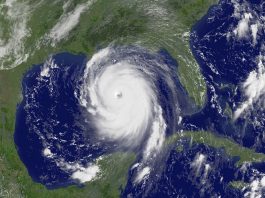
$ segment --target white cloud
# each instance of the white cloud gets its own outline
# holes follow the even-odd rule
[[[250,18],[251,20],[252,16],[251,13],[245,13],[242,18],[239,22],[235,30],[234,31],[235,34],[241,39],[241,38],[245,38],[248,37],[249,31],[250,26],[249,28]]]
[[[41,69],[40,76],[43,77],[50,77],[50,75],[51,69],[58,68],[58,66],[54,61],[53,57],[50,57],[43,65]]]
[[[91,0],[86,3],[77,5],[74,10],[71,11],[62,15],[57,23],[51,30],[48,36],[52,41],[53,46],[54,45],[66,37],[67,37],[71,30],[72,31],[74,29],[79,22],[80,17],[83,12],[85,12],[94,1]],[[63,6],[65,7],[68,6],[67,3]]]
[[[142,181],[148,177],[151,171],[150,167],[146,167],[144,168],[140,171],[139,172],[136,177],[134,182],[137,183],[138,183]]]
[[[243,102],[239,108],[238,107],[234,113],[234,118],[235,120],[239,118],[243,112],[244,112],[250,108],[251,106],[252,108],[253,103],[257,102],[260,98],[262,96],[265,94],[265,64],[264,66],[265,57],[261,55],[258,58],[258,68],[255,70],[251,72],[246,80],[243,84],[242,89],[244,92],[244,94],[247,98],[247,100]]]
[[[160,107],[155,107],[155,111],[157,115],[158,114],[156,119],[153,121],[152,126],[152,132],[147,142],[147,143],[146,147],[144,151],[144,155],[145,159],[147,159],[151,157],[155,157],[156,155],[162,147],[165,139],[165,131],[167,126],[163,118],[162,112],[162,108],[159,106]]]
[[[256,45],[257,41],[257,36],[259,25],[260,24],[252,24],[251,27],[251,31],[253,39],[253,44]]]
[[[77,180],[81,183],[87,182],[99,178],[100,168],[97,164],[98,160],[100,160],[103,158],[99,157],[96,161],[96,163],[94,164],[90,163],[86,165],[88,166],[84,166],[77,162],[66,162],[63,158],[59,158],[59,159],[54,158],[56,165],[66,172],[70,173],[71,174],[71,178]]]
[[[53,155],[50,149],[48,147],[43,150],[43,154],[44,156],[49,158],[53,156]]]
[[[77,170],[72,174],[71,178],[76,179],[81,183],[83,183],[93,180],[95,177],[96,179],[97,174],[99,173],[100,169],[97,165],[90,165],[87,167],[81,167],[77,168]]]
[[[5,15],[6,18],[10,24],[11,30],[10,36],[7,42],[0,42],[0,69],[7,69],[12,68],[18,65],[27,60],[27,59],[29,55],[25,53],[24,46],[24,41],[26,37],[28,37],[30,32],[27,28],[28,17],[29,11],[29,7],[26,3],[22,2],[19,2],[15,0],[7,0],[4,4],[0,4],[0,12],[5,6],[7,9],[7,15]],[[8,64],[7,66],[7,62],[9,62]]]
[[[197,153],[192,163],[191,162],[191,167],[193,167],[195,169],[196,173],[196,175],[199,175],[202,170],[203,169],[201,169],[204,164],[205,164],[206,160],[206,156],[204,154],[198,153]]]
[[[262,198],[263,196],[264,191],[265,187],[265,175],[260,173],[259,172],[255,170],[255,174],[257,174],[257,175],[253,177],[251,182],[248,186],[248,190],[244,195],[245,198]]]
[[[258,34],[263,28],[264,30],[264,17],[263,17],[253,9],[251,7],[248,2],[244,1],[242,2],[237,0],[233,0],[230,2],[232,2],[234,6],[234,10],[233,17],[238,20],[236,27],[233,27],[232,33],[230,32],[227,33],[227,37],[228,39],[233,35],[239,40],[244,39],[249,40],[247,39],[252,39],[252,44],[255,45],[257,44]]]
[[[49,146],[45,146],[43,150],[42,151],[43,156],[50,159],[51,160],[62,170],[68,174],[69,174],[72,179],[78,181],[79,183],[83,183],[98,179],[101,177],[100,172],[101,171],[100,167],[101,166],[97,163],[104,158],[101,156],[99,157],[93,162],[88,163],[85,165],[77,161],[73,162],[69,162],[67,161],[63,158],[52,152]]]

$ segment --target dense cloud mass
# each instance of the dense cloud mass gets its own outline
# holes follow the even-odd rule
[[[56,179],[40,177],[48,173],[44,171],[38,174],[36,169],[30,169],[32,176],[37,174],[38,180],[48,186],[59,181],[61,186],[63,180],[67,181],[73,179],[83,182],[93,179],[100,170],[96,165],[96,161],[104,154],[110,153],[114,150],[129,150],[138,152],[141,159],[137,167],[137,173],[135,177],[135,182],[139,182],[150,174],[154,160],[161,150],[167,134],[171,134],[176,131],[176,124],[181,114],[178,101],[178,81],[175,71],[176,65],[166,52],[153,54],[140,47],[109,47],[101,50],[92,56],[90,60],[86,62],[85,58],[67,54],[59,54],[49,58],[43,65],[37,66],[27,74],[24,80],[24,99],[20,107],[17,122],[17,129],[29,134],[35,134],[28,138],[16,138],[18,147],[23,147],[22,152],[27,152],[27,156],[33,155],[48,162],[44,167],[53,166],[60,170],[67,179],[62,179],[59,173]],[[40,144],[39,151],[30,147],[36,140]],[[30,144],[25,145],[23,140]],[[24,159],[26,165],[28,159]]]

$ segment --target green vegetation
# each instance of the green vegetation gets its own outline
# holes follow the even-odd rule
[[[186,131],[181,134],[177,134],[172,137],[168,139],[168,143],[172,143],[177,140],[184,138],[188,138],[191,139],[191,143],[194,144],[204,144],[218,149],[223,148],[229,156],[236,157],[240,157],[239,161],[237,161],[236,165],[239,166],[246,162],[260,162],[265,161],[265,154],[260,153],[256,153],[255,150],[243,147],[237,143],[225,137],[222,137],[212,133],[213,132],[201,131]],[[179,149],[178,147],[177,150]]]
[[[182,152],[184,149],[183,145],[181,144],[180,144],[176,146],[176,151],[178,152]]]
[[[249,184],[242,181],[235,181],[228,183],[234,188],[241,190],[249,185]]]
[[[146,32],[138,38],[140,44],[154,51],[156,51],[162,48],[167,50],[177,61],[179,66],[178,70],[178,74],[181,82],[187,91],[189,95],[200,108],[203,105],[205,100],[206,87],[205,82],[200,72],[199,66],[194,58],[190,49],[189,42],[189,37],[190,31],[192,27],[201,16],[206,13],[210,5],[217,3],[216,0],[211,1],[207,2],[204,2],[209,4],[200,4],[196,7],[197,6],[192,7],[189,11],[190,14],[195,16],[188,24],[185,20],[187,19],[183,16],[181,14],[183,8],[173,9],[172,5],[169,2],[157,4],[152,5],[153,9],[161,9],[157,15],[146,16],[149,18],[149,22],[147,25],[148,31]],[[188,4],[194,0],[188,0],[181,3],[184,5]],[[128,38],[129,41],[133,42],[134,38]],[[180,2],[179,0],[174,2]],[[206,6],[207,8],[203,7]]]
[[[170,18],[177,24],[171,32],[175,32],[176,37],[172,37],[173,33],[169,37],[167,34],[166,38],[170,38],[170,39],[175,41],[175,45],[170,47],[169,51],[177,60],[179,64],[179,74],[180,80],[186,89],[188,93],[194,100],[196,104],[200,107],[204,104],[205,99],[206,87],[205,82],[200,72],[199,66],[192,54],[190,49],[189,42],[189,34],[190,30],[195,23],[206,13],[210,6],[217,4],[218,0],[168,0],[168,8],[175,14],[175,18]]]
[[[185,25],[190,26],[191,26],[197,21],[201,18],[202,18],[205,13],[205,11],[209,9],[209,5],[212,5],[217,3],[219,1],[215,0],[169,0],[169,4],[176,12],[178,16],[179,17],[180,17]]]
[[[226,106],[224,111],[225,115],[226,115],[231,118],[233,118],[233,112],[228,103],[226,103]]]
[[[88,40],[92,46],[99,46],[103,44],[107,45],[113,41],[132,35],[136,36],[141,33],[144,33],[146,30],[147,19],[142,12],[137,12],[135,7],[130,7],[120,6],[112,4],[114,12],[109,13],[109,7],[102,10],[103,6],[99,4],[100,5],[91,11],[99,14],[90,13],[88,20],[91,21],[90,26],[86,32]]]
[[[63,2],[59,1],[53,1],[49,3],[46,3],[40,6],[36,6],[36,8],[32,14],[28,23],[28,24],[31,28],[31,36],[27,39],[26,43],[26,47],[30,48],[34,47],[34,45],[38,40],[41,37],[45,35],[45,33],[55,25],[57,20],[58,20],[63,13]]]
[[[5,7],[1,7],[3,8],[0,8],[0,28],[1,26],[0,33],[0,39],[1,37],[3,41],[6,42],[6,40],[9,36],[10,32],[10,23],[6,18],[5,16],[7,15],[7,9]],[[1,39],[0,41],[0,46],[1,44]]]
[[[47,190],[43,185],[33,182],[27,172],[25,168],[18,158],[17,154],[6,150],[7,148],[0,147],[1,151],[9,155],[0,155],[0,170],[1,174],[0,179],[0,197],[10,197],[14,198],[19,197],[26,197],[33,198],[38,197],[42,198],[51,197],[63,198],[70,197],[68,198],[77,197],[86,197],[91,198],[112,197],[114,198],[119,197],[121,187],[124,187],[127,181],[127,173],[129,168],[135,159],[135,155],[128,153],[115,153],[111,155],[105,157],[97,163],[101,170],[99,175],[99,179],[86,183],[84,187],[71,186],[54,190]]]
[[[146,30],[147,19],[142,11],[136,9],[135,5],[130,6],[119,0],[114,0],[110,2],[99,0],[91,6],[90,10],[82,15],[79,25],[74,30],[75,33],[70,35],[70,36],[66,42],[62,43],[62,48],[74,53],[82,53],[86,52],[91,56],[97,49],[105,47],[114,42],[118,42],[124,39],[133,35],[135,38],[141,33],[145,32]]]
[[[35,9],[31,11],[30,18],[27,25],[30,29],[30,35],[26,38],[25,45],[25,53],[30,54],[30,59],[25,63],[17,67],[22,67],[24,71],[32,65],[43,61],[49,54],[63,51],[67,51],[75,53],[84,53],[90,56],[101,47],[105,47],[111,43],[128,44],[139,44],[152,50],[156,51],[162,48],[167,50],[177,61],[179,65],[178,72],[181,82],[186,89],[189,95],[200,108],[205,100],[205,96],[206,86],[198,65],[191,52],[189,45],[189,33],[192,26],[198,20],[205,14],[210,6],[217,3],[217,0],[185,0],[171,0],[159,2],[150,0],[125,1],[117,0],[110,1],[98,0],[90,6],[88,10],[82,14],[79,23],[66,39],[54,47],[50,46],[49,41],[42,39],[56,23],[64,11],[62,10],[63,1],[54,1],[48,0],[48,2],[32,3]],[[69,11],[74,8],[76,4],[87,2],[83,0],[79,0],[71,3],[66,10]]]

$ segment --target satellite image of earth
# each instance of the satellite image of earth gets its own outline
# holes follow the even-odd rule
[[[265,198],[265,0],[260,0],[0,0],[0,198],[173,198]]]

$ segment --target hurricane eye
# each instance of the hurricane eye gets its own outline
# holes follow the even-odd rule
[[[123,93],[121,91],[117,91],[116,93],[115,91],[115,98],[117,99],[121,99],[123,97]]]
[[[173,77],[164,77],[170,67],[166,63],[159,61],[164,57],[157,53],[152,53],[143,48],[130,46],[114,47],[110,46],[97,52],[85,63],[86,58],[82,55],[73,55],[69,53],[65,53],[52,56],[44,63],[29,72],[25,79],[24,103],[21,103],[20,108],[23,112],[22,117],[17,116],[19,122],[16,126],[20,135],[17,142],[19,148],[23,147],[31,164],[32,155],[37,162],[42,162],[44,158],[49,167],[53,166],[59,171],[68,176],[63,182],[68,184],[89,182],[95,179],[104,172],[99,161],[106,159],[111,154],[127,152],[141,157],[135,176],[138,183],[145,180],[152,173],[155,166],[155,160],[163,148],[167,133],[173,133],[175,129],[174,119],[177,113],[173,110],[170,118],[164,113],[174,109],[176,104]],[[42,171],[47,169],[40,164],[32,171],[37,174],[41,183],[49,186],[51,181],[57,184],[61,175],[54,176],[52,171],[48,173],[39,171],[38,166],[42,167]],[[43,146],[41,153],[35,152],[32,146],[37,143]],[[64,60],[79,60],[78,64],[70,64]],[[42,181],[43,173],[47,175],[48,180]],[[163,88],[159,83],[163,80]],[[25,137],[28,142],[24,145]],[[156,77],[162,75],[161,80]],[[32,134],[30,138],[25,134]],[[21,132],[20,128],[27,130]],[[168,97],[163,97],[165,92]]]

